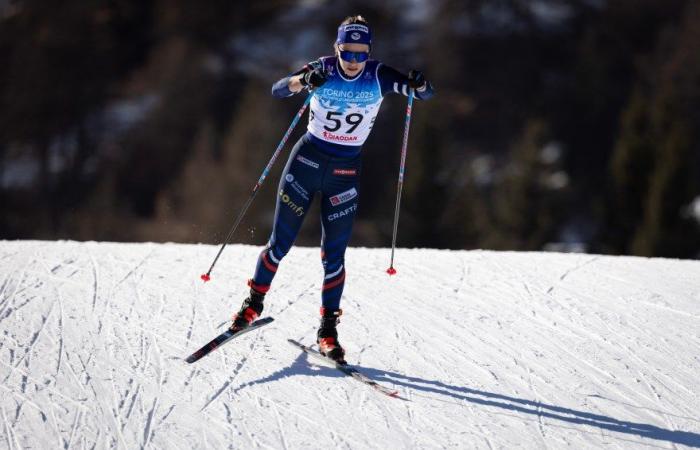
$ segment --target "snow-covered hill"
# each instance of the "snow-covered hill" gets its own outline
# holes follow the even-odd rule
[[[313,344],[317,320],[322,274],[318,249],[295,248],[284,261],[266,302],[265,314],[276,317],[272,324],[229,343],[191,366],[182,359],[219,332],[242,300],[260,247],[234,246],[228,247],[207,285],[199,280],[218,248],[209,246],[51,242],[0,242],[0,448],[149,448],[172,449],[209,448],[582,448],[700,448],[700,262],[586,255],[473,251],[397,250],[396,277],[386,276],[388,250],[350,249],[343,321],[339,328],[349,359],[374,380],[399,391],[406,400],[388,398],[330,368],[319,366],[285,342],[289,336]]]

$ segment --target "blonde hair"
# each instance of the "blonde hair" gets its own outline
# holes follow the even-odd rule
[[[347,16],[340,25],[355,24],[360,24],[365,25],[369,27],[369,24],[367,20],[361,15],[356,15],[352,16]]]

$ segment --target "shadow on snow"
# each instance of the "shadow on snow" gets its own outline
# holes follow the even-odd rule
[[[654,425],[625,421],[606,416],[509,396],[457,386],[449,385],[439,381],[422,379],[393,372],[354,365],[356,368],[375,381],[404,387],[409,390],[441,395],[464,402],[487,406],[579,425],[585,425],[624,434],[700,448],[700,434],[690,432],[669,430]],[[312,361],[306,362],[307,357],[303,352],[288,366],[266,377],[243,384],[234,390],[234,394],[248,386],[267,383],[293,376],[347,377],[340,372]]]

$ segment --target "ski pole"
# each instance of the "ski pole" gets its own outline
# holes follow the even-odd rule
[[[205,282],[210,281],[210,275],[221,254],[237,228],[263,182],[268,175],[272,167],[292,132],[302,116],[310,102],[313,92],[310,92],[305,101],[294,118],[287,131],[280,142],[267,165],[263,171],[259,179],[253,188],[251,193],[230,230],[209,269],[206,273],[201,275],[201,279]]]
[[[394,218],[392,244],[390,267],[387,270],[388,275],[393,275],[397,273],[393,266],[397,232],[400,204],[403,182],[408,139],[412,107],[414,96],[414,89],[410,88],[406,113],[405,127],[402,146],[400,167],[398,180],[397,193]]]

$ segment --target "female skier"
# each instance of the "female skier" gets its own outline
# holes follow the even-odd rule
[[[345,280],[344,255],[350,238],[359,196],[359,179],[361,168],[361,148],[371,130],[385,93],[397,93],[407,96],[410,88],[415,89],[416,99],[429,99],[433,94],[433,88],[420,71],[410,70],[408,77],[390,67],[369,58],[372,43],[370,26],[360,15],[346,18],[339,27],[334,47],[335,56],[325,56],[308,64],[300,70],[276,82],[271,89],[275,97],[287,97],[306,89],[313,90],[307,132],[294,146],[280,180],[273,229],[268,242],[259,257],[253,278],[249,280],[250,294],[233,318],[232,330],[247,328],[263,312],[263,301],[281,261],[291,248],[315,194],[320,193],[322,222],[321,255],[325,275],[322,290],[321,322],[316,338],[321,353],[340,363],[344,363],[344,350],[338,341],[336,326],[341,313],[340,302]]]

